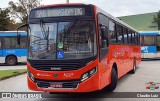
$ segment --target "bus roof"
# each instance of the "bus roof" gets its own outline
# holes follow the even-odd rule
[[[5,36],[17,36],[17,31],[0,31],[0,37]],[[18,31],[21,36],[27,36],[27,32],[23,31]]]
[[[141,36],[145,36],[143,35],[147,36],[151,36],[160,35],[160,31],[141,31],[140,34]]]

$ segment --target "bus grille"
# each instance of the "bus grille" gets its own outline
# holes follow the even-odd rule
[[[59,82],[53,81],[46,81],[42,80],[44,81],[40,80],[36,80],[35,82],[36,82],[38,87],[43,88],[49,88],[51,83],[61,83],[63,85],[62,88],[68,88],[72,89],[73,88],[74,89],[75,87],[76,89],[79,83],[79,81],[61,81],[63,82],[57,81]]]
[[[62,71],[73,70],[77,70],[84,67],[86,64],[85,62],[61,62],[57,61],[59,62],[53,61],[32,61],[28,60],[28,61],[33,68],[37,70],[52,71]]]

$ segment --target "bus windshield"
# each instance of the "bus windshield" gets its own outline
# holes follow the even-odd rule
[[[36,60],[41,59],[49,60],[53,60],[76,59],[82,59],[92,57],[96,55],[97,53],[96,35],[95,30],[95,22],[93,21],[87,21],[73,20],[75,21],[67,22],[60,22],[48,23],[44,23],[30,24],[30,35],[29,54],[29,59],[34,59]]]

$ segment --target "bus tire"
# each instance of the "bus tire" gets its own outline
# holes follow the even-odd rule
[[[134,59],[133,65],[133,69],[129,72],[132,74],[135,74],[136,70],[136,59]]]
[[[115,89],[117,85],[118,76],[116,71],[115,68],[112,68],[111,80],[111,84],[108,85],[107,90],[111,92],[114,90],[115,90]]]
[[[6,64],[9,65],[16,65],[17,63],[17,58],[14,56],[7,56],[6,60]]]

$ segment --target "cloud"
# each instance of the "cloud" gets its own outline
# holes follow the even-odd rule
[[[94,4],[101,8],[107,12],[113,15],[114,16],[121,16],[132,15],[145,13],[156,12],[160,10],[160,0],[70,0],[71,3],[77,3],[77,2],[81,3]],[[46,4],[44,5],[53,4],[66,3],[66,0],[42,0],[41,4]],[[8,2],[12,0],[0,0],[0,7],[6,7],[8,6]],[[16,1],[18,0],[13,0]]]
[[[132,15],[145,13],[156,12],[160,10],[159,6],[160,4],[160,0],[155,0],[157,1],[151,0],[70,0],[71,3],[77,3],[77,1],[81,3],[87,3],[87,4],[91,3],[96,5],[114,16],[121,16]],[[42,0],[42,3],[45,4],[65,3],[67,1],[65,0],[60,0],[56,1],[50,0]]]
[[[115,16],[123,16],[128,15],[139,14],[153,12],[158,12],[156,11],[160,10],[159,5],[160,5],[160,1],[157,0],[156,2],[152,0],[105,0],[111,3],[110,4],[109,8],[107,7],[103,8],[106,9],[108,9],[108,12],[114,15]]]

